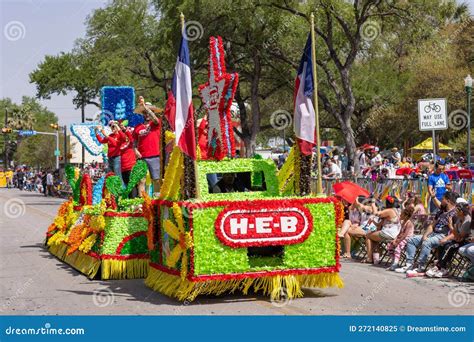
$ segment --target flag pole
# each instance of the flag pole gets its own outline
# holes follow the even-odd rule
[[[316,58],[316,47],[315,49],[316,42],[314,20],[314,13],[312,12],[310,17],[311,23],[311,42],[312,63],[313,79],[313,93],[314,101],[315,119],[316,141],[316,147],[317,169],[317,174],[316,195],[323,195],[322,178],[321,158],[320,147],[320,135],[319,120],[318,97],[317,77]]]
[[[183,153],[184,169],[185,167],[184,174],[184,199],[196,198],[197,199],[200,197],[199,190],[197,183],[198,178],[197,171],[197,162],[190,157],[185,153]],[[186,39],[184,34],[185,32],[185,16],[181,11],[180,15],[181,31],[182,38]],[[193,130],[194,128],[194,121],[193,123]]]

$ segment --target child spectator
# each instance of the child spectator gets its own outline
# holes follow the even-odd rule
[[[399,267],[399,262],[401,254],[404,249],[409,238],[413,235],[414,231],[414,225],[411,219],[415,211],[415,209],[411,206],[409,206],[403,210],[401,214],[401,229],[397,237],[394,241],[390,242],[387,248],[390,254],[393,258],[392,264],[388,270],[393,271]]]

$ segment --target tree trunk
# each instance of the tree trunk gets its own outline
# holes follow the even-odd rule
[[[359,161],[356,157],[356,149],[357,149],[353,130],[351,126],[350,118],[347,120],[343,120],[340,122],[342,131],[344,138],[347,154],[350,164],[354,169],[355,174],[357,175],[359,170]]]

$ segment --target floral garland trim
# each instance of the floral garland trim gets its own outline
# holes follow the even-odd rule
[[[89,174],[85,172],[82,176],[82,178],[80,186],[80,202],[79,200],[80,205],[92,205],[92,182]]]
[[[278,175],[279,189],[281,193],[292,193],[292,186],[295,179],[294,175],[295,173],[295,156],[297,152],[295,151],[295,147],[292,147],[289,154],[287,159],[280,170],[279,169]]]
[[[160,199],[166,199],[171,200],[178,199],[180,194],[181,183],[184,173],[184,158],[182,153],[179,147],[175,146],[171,154],[169,163],[166,169],[163,183],[160,194]]]

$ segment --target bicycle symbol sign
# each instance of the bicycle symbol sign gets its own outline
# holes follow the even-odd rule
[[[444,130],[448,128],[447,119],[447,112],[446,99],[441,98],[439,99],[422,99],[418,100],[419,127],[420,131]]]

